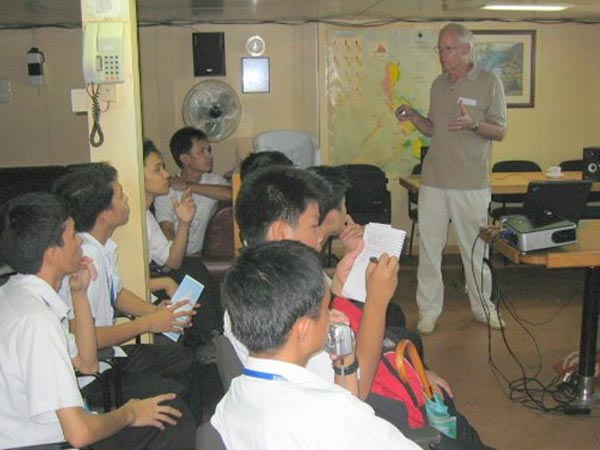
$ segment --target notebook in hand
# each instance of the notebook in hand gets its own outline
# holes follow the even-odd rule
[[[405,231],[392,228],[389,224],[368,223],[365,227],[363,238],[364,240],[364,247],[354,263],[347,280],[342,289],[342,295],[347,298],[359,301],[365,302],[366,298],[366,271],[370,258],[379,258],[383,252],[399,258],[402,248],[406,233]]]

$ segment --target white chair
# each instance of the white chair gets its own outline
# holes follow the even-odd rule
[[[286,155],[297,167],[306,168],[314,165],[318,165],[320,161],[318,144],[315,138],[308,133],[296,130],[274,130],[261,133],[254,137],[253,144],[255,152],[268,151],[279,151]]]

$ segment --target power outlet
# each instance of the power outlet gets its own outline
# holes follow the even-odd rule
[[[117,84],[100,84],[99,86],[100,100],[104,102],[117,102]]]

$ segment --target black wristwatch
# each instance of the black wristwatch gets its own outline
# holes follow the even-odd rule
[[[354,362],[348,366],[344,368],[344,373],[345,375],[349,375],[353,374],[358,370],[359,366],[358,360],[359,359],[355,358]],[[341,367],[337,367],[333,362],[332,364],[333,370],[336,375],[342,375],[342,369]]]

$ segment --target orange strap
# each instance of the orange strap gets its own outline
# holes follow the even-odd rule
[[[399,375],[403,382],[408,384],[408,378],[405,365],[406,357],[409,359],[417,373],[423,387],[425,397],[429,399],[433,398],[433,392],[426,374],[420,357],[414,344],[408,339],[403,339],[396,345],[395,358],[396,368]]]

